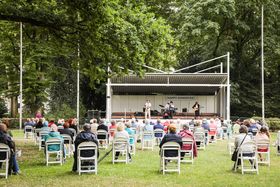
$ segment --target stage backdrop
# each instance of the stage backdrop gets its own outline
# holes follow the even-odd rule
[[[156,110],[160,112],[162,108],[159,105],[165,106],[166,102],[173,101],[175,108],[178,108],[177,112],[183,112],[183,109],[186,108],[188,113],[189,112],[193,112],[192,106],[194,105],[195,101],[198,101],[200,105],[201,110],[199,110],[203,113],[217,113],[217,105],[218,107],[217,99],[215,95],[207,96],[187,96],[179,95],[181,96],[167,95],[113,95],[112,98],[112,112],[143,112],[143,108],[145,103],[147,99],[150,100],[152,105],[151,110]]]

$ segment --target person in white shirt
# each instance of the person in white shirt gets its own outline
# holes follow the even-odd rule
[[[144,106],[145,106],[145,119],[150,119],[151,117],[151,105],[150,100],[146,100],[146,102]]]

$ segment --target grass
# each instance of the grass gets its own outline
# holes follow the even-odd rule
[[[79,175],[71,172],[73,162],[73,158],[67,158],[66,162],[63,166],[57,165],[46,166],[43,151],[39,151],[32,141],[23,140],[23,133],[18,131],[13,131],[13,135],[17,138],[16,143],[18,148],[22,150],[22,156],[18,159],[21,171],[21,175],[17,176],[9,176],[8,180],[0,178],[0,186],[68,186],[121,186],[279,186],[279,173],[280,157],[276,155],[276,148],[271,146],[271,166],[259,166],[259,175],[249,173],[244,175],[239,172],[234,174],[231,170],[233,164],[227,149],[227,140],[219,141],[215,144],[208,146],[205,151],[199,150],[198,156],[193,165],[189,164],[181,164],[181,174],[172,173],[163,175],[158,172],[159,166],[159,149],[141,151],[137,150],[136,154],[133,158],[133,162],[129,164],[118,163],[114,165],[111,162],[112,156],[111,154],[102,161],[98,166],[98,175],[90,174],[85,174]],[[271,142],[275,142],[275,135],[274,133]],[[106,151],[101,151],[100,156],[104,155]]]

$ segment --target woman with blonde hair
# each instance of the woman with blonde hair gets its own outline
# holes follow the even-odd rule
[[[125,131],[125,127],[124,123],[120,122],[117,125],[117,131],[114,135],[114,140],[121,137],[124,138],[128,139],[127,140],[128,145],[129,143],[129,135],[127,131]],[[115,159],[117,160],[120,153],[120,152],[117,151],[115,155]],[[128,150],[129,161],[131,161],[131,156]],[[121,146],[123,145],[118,145]]]

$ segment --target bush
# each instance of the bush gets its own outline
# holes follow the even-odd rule
[[[267,121],[266,121],[271,131],[273,131],[280,130],[280,119],[278,118],[268,118]]]

